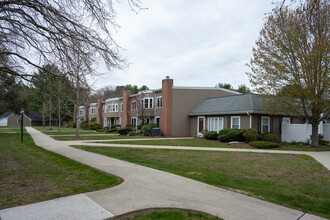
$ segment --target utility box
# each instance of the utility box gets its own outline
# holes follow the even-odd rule
[[[152,135],[156,136],[160,136],[161,132],[160,128],[152,128]]]

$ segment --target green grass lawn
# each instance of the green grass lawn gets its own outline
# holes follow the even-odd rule
[[[258,148],[246,147],[236,147],[234,146],[221,143],[218,141],[212,141],[204,139],[176,139],[172,140],[147,140],[125,141],[116,141],[116,144],[122,144],[143,145],[148,145],[169,146],[180,146],[201,147],[222,148],[231,148],[256,149]],[[305,151],[330,151],[330,146],[328,146],[320,148],[314,148],[306,147],[298,145],[294,145],[286,144],[279,148],[267,149],[268,150],[284,150]],[[112,142],[101,142],[104,143],[114,143]]]
[[[167,220],[219,220],[220,218],[203,213],[200,212],[177,209],[166,209],[154,210],[150,209],[152,210],[143,210],[127,214],[126,215],[116,216],[112,219],[117,220]]]
[[[13,132],[21,132],[20,127],[0,127],[0,133]],[[23,132],[26,132],[26,130],[27,129],[23,128]]]
[[[10,134],[0,133],[0,209],[37,202],[64,196],[105,188],[118,184],[119,180],[115,177],[101,172],[92,168],[43,149],[35,145],[29,134],[24,135],[24,140],[22,145],[20,142],[20,134]]]
[[[61,127],[61,133],[59,133],[59,131],[58,126],[54,126],[48,127],[50,126],[47,126],[43,127],[32,127],[46,134],[51,135],[67,135],[72,134],[72,135],[76,134],[76,129],[72,128]],[[79,129],[79,133],[82,134],[96,134],[99,133],[93,130],[87,130]]]
[[[90,147],[84,146],[78,148],[146,166],[165,171],[238,192],[281,205],[330,218],[330,172],[311,157],[304,155],[274,154],[252,153],[197,151],[146,149],[118,148],[96,147]]]
[[[119,139],[140,139],[144,137],[134,136],[129,136],[111,135],[98,135],[92,136],[94,135],[84,136],[85,135],[81,134],[78,140],[102,140]],[[61,140],[63,141],[70,140],[77,140],[75,136],[64,136],[56,135],[51,137],[57,140]]]
[[[223,148],[232,148],[232,146],[223,144],[217,141],[211,141],[200,139],[175,139],[171,140],[167,139],[169,140],[146,140],[126,141],[116,141],[115,143],[118,144],[123,144],[142,145],[148,145],[167,146],[183,146],[200,147],[204,147]],[[104,143],[113,143],[115,142],[101,142]]]

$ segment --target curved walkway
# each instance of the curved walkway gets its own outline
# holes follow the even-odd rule
[[[121,177],[125,180],[123,183],[112,188],[83,194],[101,207],[105,208],[104,212],[109,212],[108,217],[125,213],[136,210],[155,207],[174,207],[201,211],[216,215],[227,220],[232,219],[245,219],[249,220],[268,219],[280,219],[297,220],[322,219],[322,218],[308,214],[292,209],[260,200],[237,193],[196,181],[172,174],[134,164],[93,153],[70,147],[67,142],[57,141],[42,133],[32,128],[27,128],[36,144],[46,149],[101,170]],[[9,216],[13,217],[7,219],[18,219],[15,213],[25,208],[27,214],[31,205],[4,210],[0,210],[0,216],[5,220]],[[82,219],[88,219],[78,213],[71,213],[71,216],[78,216]],[[56,214],[48,214],[47,219],[57,219]],[[33,219],[36,217],[25,215],[23,219]],[[37,203],[33,205],[42,209],[41,203]],[[58,210],[59,213],[63,214],[63,210]],[[53,207],[53,213],[57,207]],[[188,149],[184,147],[181,149]]]

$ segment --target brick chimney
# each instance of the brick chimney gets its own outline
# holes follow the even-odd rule
[[[160,122],[159,126],[163,135],[166,136],[171,136],[172,134],[172,95],[173,79],[170,79],[169,76],[165,76],[167,78],[162,80],[162,108],[160,114]]]
[[[103,126],[103,98],[99,98],[97,104],[97,110],[96,121],[97,123],[101,124],[102,128]]]
[[[130,124],[130,118],[129,113],[131,109],[130,103],[130,99],[129,96],[131,95],[131,91],[129,90],[124,90],[123,95],[123,111],[121,117],[121,126],[122,128],[126,127],[126,125]]]
[[[89,103],[85,103],[84,108],[84,121],[90,122],[89,121]]]

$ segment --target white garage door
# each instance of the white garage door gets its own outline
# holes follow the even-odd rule
[[[7,118],[0,118],[0,126],[7,126]]]

